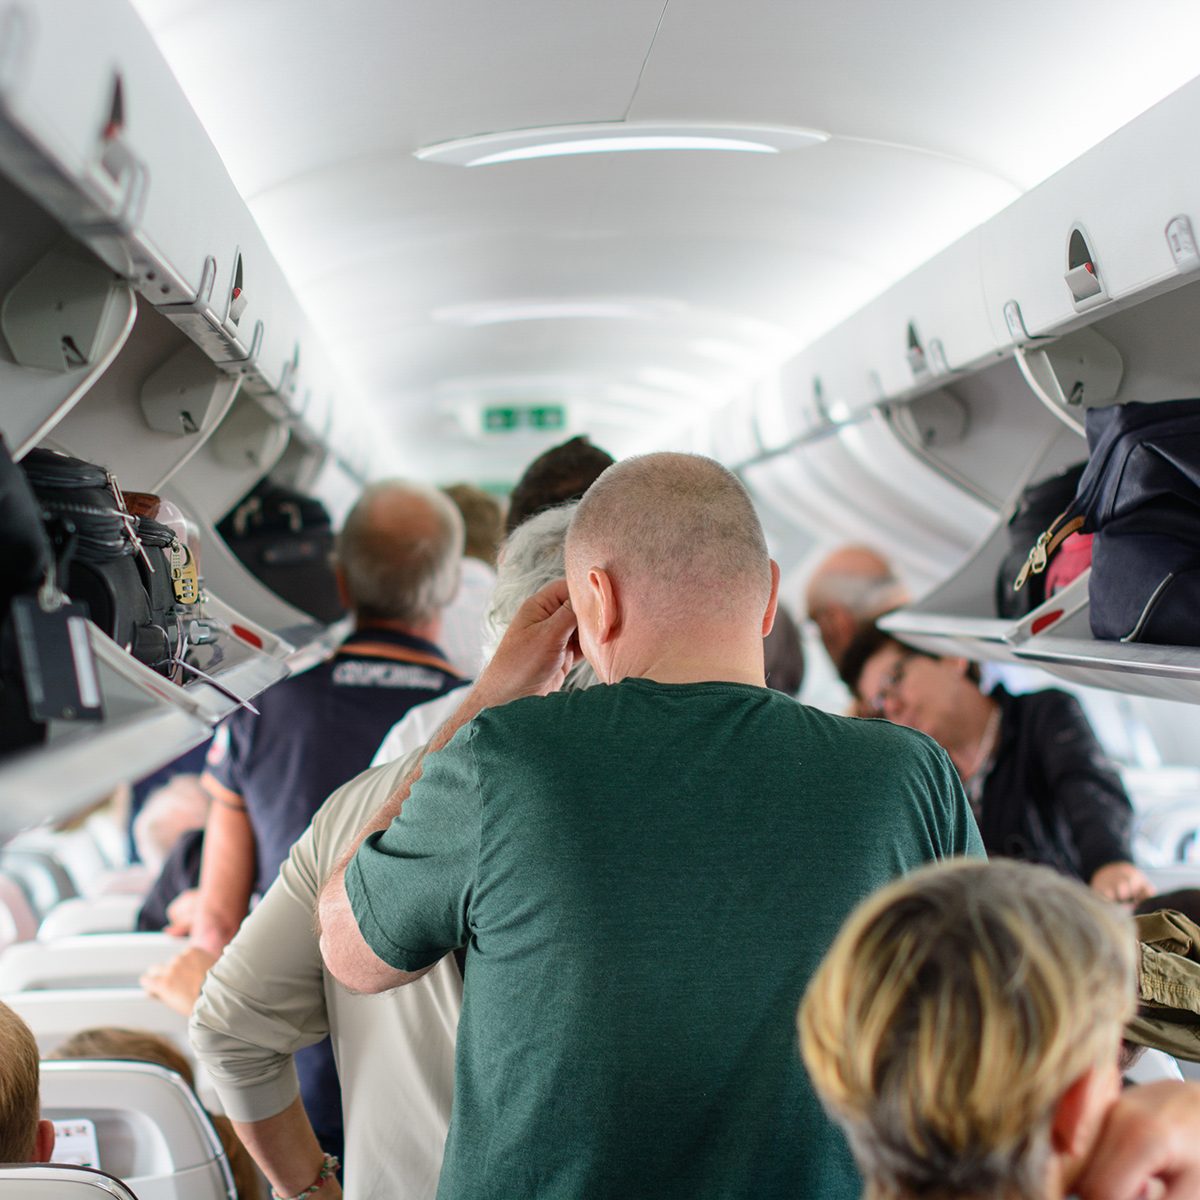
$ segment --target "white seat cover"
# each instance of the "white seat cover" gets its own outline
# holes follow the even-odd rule
[[[148,967],[168,960],[186,947],[185,941],[163,934],[145,933],[94,933],[42,941],[24,942],[11,946],[0,955],[0,993],[69,988],[134,987]]]
[[[101,1200],[107,1197],[117,1200],[141,1200],[123,1182],[103,1172],[83,1167],[63,1166],[52,1164],[30,1164],[17,1166],[0,1166],[0,1196],[7,1200]]]
[[[129,988],[63,989],[8,993],[0,997],[30,1026],[42,1055],[53,1052],[62,1041],[83,1029],[108,1026],[147,1031],[164,1037],[178,1047],[190,1061],[193,1056],[187,1037],[187,1020],[134,986]]]
[[[41,1064],[41,1104],[43,1117],[54,1120],[86,1118],[95,1124],[101,1168],[125,1181],[141,1200],[233,1200],[233,1181],[224,1150],[204,1110],[184,1080],[170,1070],[145,1062],[77,1060]]]
[[[115,893],[87,898],[75,898],[63,901],[52,910],[42,922],[37,934],[38,939],[44,942],[77,935],[105,933],[132,933],[143,898],[136,894]]]

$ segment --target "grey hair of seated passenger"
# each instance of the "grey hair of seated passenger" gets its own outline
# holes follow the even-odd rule
[[[484,655],[490,659],[512,620],[525,600],[549,583],[565,577],[565,537],[578,503],[574,502],[544,511],[522,522],[508,537],[501,548],[491,605],[484,619]],[[581,689],[592,686],[598,680],[587,662],[581,662],[568,674],[563,690]]]

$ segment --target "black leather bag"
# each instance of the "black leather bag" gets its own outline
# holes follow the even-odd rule
[[[162,548],[138,536],[139,520],[125,509],[103,468],[51,450],[32,450],[20,463],[36,494],[44,518],[66,523],[72,530],[71,553],[60,574],[63,590],[74,600],[84,603],[94,623],[136,658],[166,676],[172,675],[181,630],[170,582],[170,563]]]
[[[46,576],[52,553],[37,501],[21,468],[12,459],[0,434],[0,557],[5,567],[0,573],[0,755],[40,743],[45,738],[45,724],[30,717],[16,642],[16,633],[11,613],[12,602],[19,597],[33,596]]]
[[[1089,591],[1090,622],[1093,635],[1099,639],[1174,645],[1200,645],[1200,398],[1151,403],[1135,403],[1088,410],[1085,418],[1090,457],[1072,503],[1039,538],[1022,573],[1040,573],[1054,549],[1073,532],[1094,533]]]
[[[1013,582],[1029,555],[1029,547],[1038,537],[1073,501],[1086,464],[1081,462],[1055,475],[1030,484],[1024,489],[1008,524],[1009,548],[997,572],[995,598],[997,615],[1003,618],[1017,619],[1025,616],[1045,601],[1044,574],[1030,574],[1021,589],[1014,589]]]

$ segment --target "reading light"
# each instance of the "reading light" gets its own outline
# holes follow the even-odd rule
[[[697,150],[773,154],[823,143],[831,135],[817,130],[786,126],[692,123],[610,122],[524,129],[475,136],[429,145],[414,152],[419,160],[465,166],[478,166],[557,156],[612,152]]]

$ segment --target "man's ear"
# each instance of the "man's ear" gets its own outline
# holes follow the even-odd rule
[[[589,570],[587,579],[596,607],[596,626],[594,631],[597,644],[603,645],[609,642],[621,629],[622,615],[618,594],[611,577],[607,571],[598,567],[594,567]]]
[[[765,639],[772,630],[777,610],[781,574],[779,566],[774,560],[770,558],[771,590],[767,606],[764,614],[762,628],[762,635]]]
[[[45,1163],[52,1161],[55,1142],[55,1132],[53,1124],[50,1120],[43,1119],[38,1122],[35,1138],[34,1151],[34,1162]]]
[[[1052,1148],[1056,1154],[1077,1160],[1088,1153],[1104,1116],[1102,1073],[1092,1067],[1078,1077],[1066,1090],[1055,1107],[1050,1130]]]

